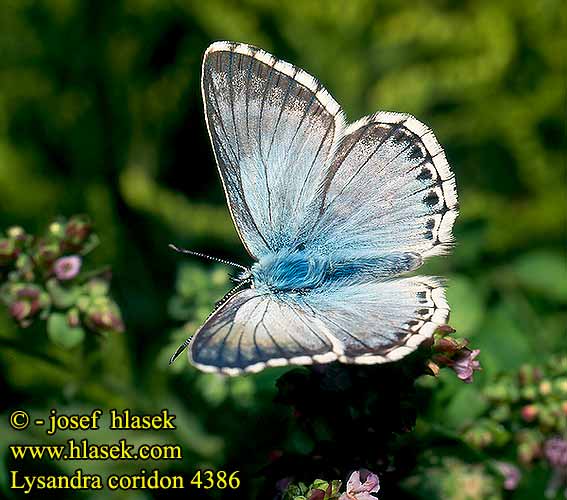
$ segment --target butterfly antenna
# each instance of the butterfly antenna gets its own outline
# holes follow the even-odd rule
[[[172,244],[168,244],[170,248],[177,252],[191,255],[207,259],[236,267],[246,271],[250,270],[242,265],[223,259],[211,256],[198,252],[178,247]]]
[[[169,361],[169,365],[171,365],[182,353],[188,346],[192,340],[193,336],[191,336],[185,340],[176,350],[174,354],[171,357]]]

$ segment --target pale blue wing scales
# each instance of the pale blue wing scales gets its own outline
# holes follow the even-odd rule
[[[242,240],[251,255],[257,257],[292,245],[301,238],[307,224],[316,219],[320,207],[321,195],[320,189],[328,170],[329,161],[344,127],[344,118],[339,105],[315,79],[295,66],[277,59],[263,50],[244,44],[216,42],[205,52],[202,74],[202,88],[207,124],[230,210]]]
[[[322,248],[326,253],[344,253],[357,256],[386,255],[395,252],[407,252],[426,257],[446,253],[453,243],[452,227],[458,213],[455,179],[442,149],[431,131],[424,124],[407,114],[381,112],[358,121],[348,126],[337,150],[323,188],[324,199],[319,218],[312,233],[313,246]]]
[[[257,372],[267,367],[294,364],[326,363],[337,360],[348,363],[373,364],[397,360],[412,352],[441,325],[447,322],[449,311],[442,286],[435,279],[423,277],[413,277],[377,283],[361,283],[312,292],[304,295],[290,294],[283,299],[268,293],[261,295],[253,288],[236,294],[211,315],[192,340],[189,351],[189,360],[202,370],[235,375],[245,372]]]
[[[354,284],[329,289],[320,293],[313,293],[304,298],[308,308],[322,320],[332,341],[335,353],[341,362],[363,364],[372,364],[398,360],[415,350],[423,341],[430,337],[437,328],[447,322],[449,314],[449,307],[445,299],[443,287],[436,279],[418,276],[409,278],[395,279],[379,283],[374,282]]]
[[[243,372],[257,372],[268,366],[281,366],[289,364],[309,364],[315,362],[329,362],[337,359],[337,355],[333,353],[332,345],[325,333],[326,329],[321,320],[296,302],[281,300],[270,294],[261,295],[254,289],[248,289],[234,295],[220,308],[211,315],[192,339],[189,350],[189,360],[203,371],[221,372],[230,375],[236,375]]]

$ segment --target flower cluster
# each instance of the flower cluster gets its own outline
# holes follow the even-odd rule
[[[412,498],[429,499],[458,500],[502,500],[501,488],[498,481],[490,471],[486,464],[480,463],[471,463],[455,456],[442,456],[438,450],[429,450],[425,455],[427,465],[423,464],[417,471],[417,473],[404,480],[405,491],[410,492]]]
[[[432,356],[428,366],[431,372],[436,376],[441,367],[449,367],[456,373],[457,377],[467,383],[473,383],[473,376],[475,371],[481,370],[480,361],[476,359],[480,352],[479,348],[472,350],[468,347],[468,339],[454,339],[448,335],[454,333],[454,329],[447,325],[442,325],[435,333],[432,342]]]
[[[286,480],[280,484],[282,491],[282,500],[378,500],[372,493],[377,493],[380,489],[379,477],[366,469],[361,470],[352,472],[347,482],[345,491],[341,493],[342,482],[339,480],[328,481],[317,479],[310,485],[300,482],[296,484]]]
[[[563,486],[565,487],[565,496],[567,499],[567,440],[559,437],[555,437],[547,440],[544,444],[543,452],[544,456],[552,470],[552,475],[548,484],[546,495],[550,498],[554,497],[560,488]]]
[[[517,373],[505,374],[484,389],[484,396],[489,404],[486,414],[468,427],[464,433],[464,439],[474,448],[493,451],[510,449],[515,453],[518,463],[525,468],[539,461],[548,464],[553,473],[553,479],[550,483],[551,490],[556,490],[560,484],[567,484],[567,356],[553,358],[543,365],[539,366],[523,365]],[[509,472],[503,471],[505,477],[510,480],[509,485],[518,483],[511,476]],[[512,476],[518,475],[514,472]]]
[[[92,231],[92,225],[86,217],[75,216],[66,221],[62,219],[51,223],[44,235],[37,237],[27,234],[21,227],[10,227],[0,238],[0,300],[7,306],[10,316],[22,327],[29,327],[37,318],[47,320],[47,332],[52,341],[64,347],[72,347],[80,343],[85,336],[84,326],[95,333],[110,331],[122,332],[124,328],[119,308],[109,296],[110,271],[106,269],[83,273],[84,258],[98,243],[98,238]]]

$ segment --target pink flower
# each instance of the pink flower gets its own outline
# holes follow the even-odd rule
[[[547,486],[545,494],[549,498],[555,497],[560,488],[567,486],[567,440],[560,437],[554,437],[546,441],[544,445],[544,455],[552,469],[552,475]],[[567,499],[567,488],[564,489],[564,494]]]
[[[559,469],[564,469],[567,473],[567,440],[557,437],[546,440],[544,447],[544,455],[552,468]]]
[[[506,462],[497,462],[496,465],[499,471],[504,477],[504,486],[503,484],[505,490],[515,490],[519,483],[522,475],[518,467]]]
[[[53,266],[53,270],[57,278],[62,281],[69,280],[77,276],[80,271],[82,262],[80,256],[74,255],[63,257],[56,260]]]
[[[454,370],[458,377],[466,383],[472,383],[474,371],[478,371],[481,370],[480,362],[475,359],[481,351],[478,349],[472,350],[464,348],[454,360],[451,368]]]
[[[346,493],[342,494],[339,500],[376,500],[376,497],[370,493],[376,493],[380,490],[379,479],[377,475],[365,470],[362,470],[353,472],[347,482]],[[361,483],[361,479],[365,481]]]

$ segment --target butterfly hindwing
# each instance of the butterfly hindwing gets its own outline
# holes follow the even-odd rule
[[[259,371],[267,366],[279,366],[287,364],[309,364],[315,362],[329,362],[338,358],[332,351],[332,345],[325,333],[325,327],[319,318],[308,313],[299,304],[267,294],[259,295],[255,289],[247,289],[232,296],[227,302],[211,315],[193,338],[189,349],[191,362],[205,371],[219,371],[232,376],[243,371]]]
[[[438,282],[430,278],[417,277],[394,280],[383,283],[360,283],[307,295],[290,294],[286,296],[259,293],[253,289],[245,290],[234,295],[218,310],[213,313],[194,337],[190,346],[190,360],[204,371],[216,371],[231,375],[261,370],[267,366],[279,366],[290,364],[326,363],[337,359],[344,362],[363,364],[393,361],[410,353],[440,325],[446,322],[449,312],[442,288]]]
[[[394,279],[382,282],[365,282],[331,288],[320,293],[314,293],[306,301],[311,311],[321,318],[329,333],[334,339],[335,352],[339,360],[346,363],[369,364],[380,363],[397,360],[412,352],[440,326],[447,321],[449,314],[449,307],[445,299],[443,287],[436,279],[416,276],[408,278]]]
[[[339,105],[315,79],[302,70],[252,46],[227,42],[216,42],[209,47],[203,60],[202,87],[207,124],[231,213],[244,244],[251,255],[257,258],[291,244],[306,227],[306,221],[315,220],[327,164],[345,125]]]

